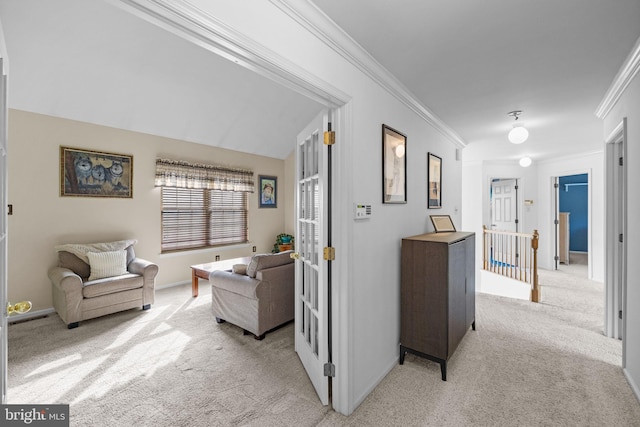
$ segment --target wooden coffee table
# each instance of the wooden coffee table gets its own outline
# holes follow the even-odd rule
[[[204,279],[208,280],[210,272],[224,270],[230,271],[235,264],[249,264],[252,257],[248,256],[249,257],[243,257],[230,259],[195,265],[191,265],[192,273],[192,297],[198,297],[198,285],[199,279]]]

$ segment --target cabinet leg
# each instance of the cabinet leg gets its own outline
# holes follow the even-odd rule
[[[400,365],[403,365],[406,352],[406,351],[402,345],[400,345],[400,349],[399,362]]]
[[[447,365],[446,367],[447,362],[445,360],[441,360],[440,363],[441,373],[442,381],[446,381],[446,375]]]
[[[475,319],[472,323],[472,330],[474,330],[475,332],[476,328],[476,324]]]

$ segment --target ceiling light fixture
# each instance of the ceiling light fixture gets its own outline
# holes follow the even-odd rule
[[[532,159],[529,157],[524,157],[519,160],[520,167],[529,167],[532,163]]]
[[[404,144],[399,144],[395,149],[396,156],[399,158],[402,158],[405,154],[405,148]]]
[[[516,110],[508,113],[508,115],[514,117],[516,123],[514,123],[513,127],[509,133],[508,136],[509,141],[514,144],[520,144],[526,141],[529,135],[529,133],[522,122],[518,123],[519,115],[523,112],[520,110]]]

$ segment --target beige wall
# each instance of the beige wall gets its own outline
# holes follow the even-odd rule
[[[190,281],[191,275],[190,265],[211,261],[217,254],[223,259],[249,255],[254,244],[259,252],[270,252],[276,235],[292,229],[285,226],[285,209],[292,210],[292,197],[284,189],[290,187],[285,176],[285,161],[154,136],[15,110],[9,112],[8,203],[13,204],[13,215],[9,216],[8,295],[10,301],[32,300],[35,311],[52,307],[51,288],[47,275],[48,268],[56,264],[55,245],[65,243],[85,243],[132,238],[137,239],[136,255],[159,264],[158,287]],[[258,209],[258,193],[249,194],[249,244],[222,248],[160,255],[160,189],[154,187],[155,157],[161,157],[253,169],[256,179],[259,174],[276,175],[279,179],[278,209]],[[92,150],[133,155],[133,199],[76,197],[59,197],[59,150],[61,145]]]

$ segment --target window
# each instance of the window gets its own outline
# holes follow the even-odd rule
[[[202,248],[214,246],[248,242],[248,209],[246,192],[170,187],[162,187],[161,193],[162,205],[162,231],[161,248],[163,252],[178,250]]]

